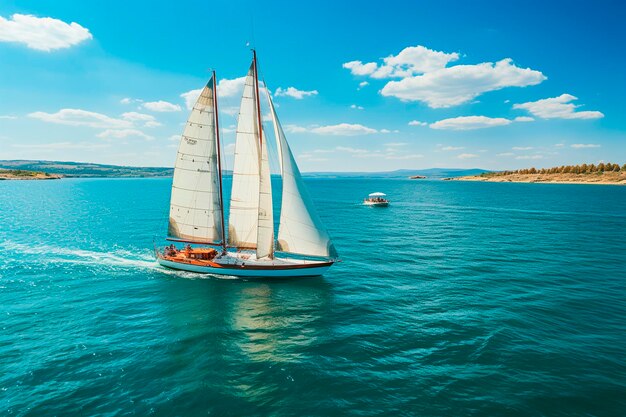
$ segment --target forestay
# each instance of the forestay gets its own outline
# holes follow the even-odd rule
[[[267,95],[276,137],[283,183],[282,199],[277,248],[282,251],[305,255],[336,258],[337,253],[324,226],[314,208],[313,203],[308,193],[275,111],[271,96]]]
[[[170,209],[168,232],[168,236],[196,242],[219,244],[223,241],[222,230],[222,217],[219,192],[219,177],[218,172],[214,102],[213,80],[212,78],[202,91],[192,110],[185,127],[179,146],[174,170]]]

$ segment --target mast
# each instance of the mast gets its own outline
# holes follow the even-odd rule
[[[254,68],[255,84],[256,99],[257,113],[259,132],[259,143],[261,144],[263,143],[262,130],[262,121],[260,105],[259,94],[259,88],[258,69],[257,58],[255,49],[252,49],[253,55]]]
[[[218,105],[217,90],[216,73],[213,69],[213,88],[214,92],[213,96],[215,120],[216,138],[217,157],[218,173],[219,195],[219,199],[221,218],[222,243],[223,253],[226,253],[226,242],[225,225],[224,214],[223,193],[222,176],[221,153],[220,135],[219,126]]]

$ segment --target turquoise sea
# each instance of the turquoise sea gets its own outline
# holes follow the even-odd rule
[[[163,233],[171,179],[67,179],[55,181],[0,181],[0,416],[194,416],[198,415],[309,416],[353,415],[434,416],[626,416],[626,187],[612,186],[482,183],[363,179],[309,179],[306,183],[343,259],[323,277],[266,281],[216,278],[161,269],[151,256],[153,235]],[[370,209],[357,203],[371,191],[386,191],[393,204],[387,209]]]

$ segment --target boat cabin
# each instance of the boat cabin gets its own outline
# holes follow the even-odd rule
[[[211,248],[195,248],[189,249],[189,248],[184,251],[185,256],[190,259],[201,260],[211,260],[219,253],[215,249]]]

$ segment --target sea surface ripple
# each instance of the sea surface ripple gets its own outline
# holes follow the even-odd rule
[[[57,181],[0,181],[0,416],[124,415],[157,416],[225,415],[322,416],[336,415],[457,416],[618,416],[626,413],[626,188],[611,186],[482,183],[359,179],[309,179],[310,191],[343,259],[323,277],[269,281],[209,276],[163,269],[155,263],[152,251],[153,236],[164,233],[171,179],[65,179]],[[365,193],[385,191],[393,203],[387,210],[360,206],[359,202]]]

